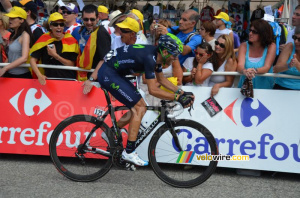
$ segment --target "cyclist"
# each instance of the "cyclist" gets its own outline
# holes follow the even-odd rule
[[[158,46],[144,45],[137,44],[133,45],[126,45],[108,53],[104,59],[105,61],[98,72],[98,80],[102,87],[112,94],[115,98],[125,105],[130,109],[131,113],[128,138],[126,149],[122,153],[122,157],[124,160],[140,166],[144,166],[148,165],[148,162],[141,159],[135,150],[135,144],[142,119],[146,111],[146,103],[138,91],[130,81],[125,76],[144,72],[147,80],[147,84],[150,94],[161,99],[171,100],[175,100],[181,103],[185,108],[191,106],[194,100],[194,95],[183,91],[166,79],[163,74],[161,64],[165,64],[169,65],[174,61],[178,59],[178,55],[182,53],[183,49],[183,46],[180,40],[172,34],[169,33],[160,37]],[[164,91],[157,86],[155,77],[159,83],[175,93],[171,93]]]

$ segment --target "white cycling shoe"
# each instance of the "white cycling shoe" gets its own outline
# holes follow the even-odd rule
[[[132,163],[139,166],[147,166],[149,164],[148,161],[145,161],[141,159],[138,155],[136,151],[131,152],[133,153],[128,154],[125,149],[122,153],[122,159],[124,160]]]

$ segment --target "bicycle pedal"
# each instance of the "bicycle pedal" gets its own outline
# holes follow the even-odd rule
[[[134,164],[126,162],[125,169],[129,171],[136,171],[136,166]]]

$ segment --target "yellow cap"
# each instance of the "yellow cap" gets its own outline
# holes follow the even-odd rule
[[[65,20],[61,14],[57,12],[55,12],[51,14],[48,20],[48,24],[49,24],[54,21],[62,20],[65,21]]]
[[[101,5],[99,6],[98,7],[98,12],[101,13],[99,12],[109,14],[108,9],[107,7]]]
[[[127,17],[123,22],[116,24],[118,27],[123,28],[129,29],[137,33],[137,31],[138,33],[140,29],[139,24],[136,20],[129,17]]]
[[[11,18],[15,18],[19,17],[25,19],[27,19],[27,14],[25,10],[19,7],[14,6],[7,15],[6,13],[5,16],[7,16]]]
[[[143,22],[144,16],[143,15],[140,11],[136,9],[132,9],[131,12],[131,13],[135,14],[140,20],[142,24]]]
[[[213,16],[216,18],[219,19],[224,19],[225,21],[229,21],[230,20],[228,14],[224,12],[220,12],[217,16]]]

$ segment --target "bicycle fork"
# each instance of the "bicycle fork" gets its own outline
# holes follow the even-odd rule
[[[179,150],[179,151],[183,151],[183,150],[179,142],[179,140],[176,132],[170,119],[168,118],[166,118],[165,122],[167,126],[170,131],[175,143],[175,144]]]

